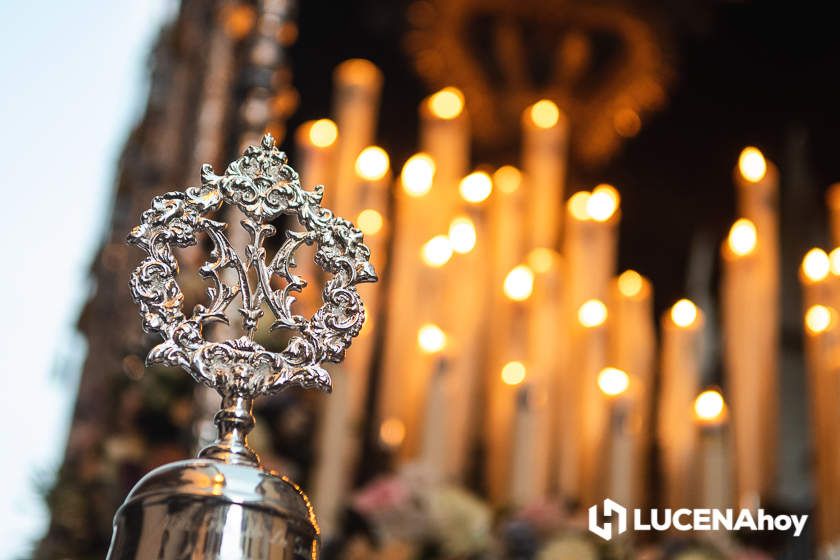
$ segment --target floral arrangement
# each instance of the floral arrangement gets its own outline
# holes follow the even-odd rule
[[[376,478],[357,492],[352,498],[351,513],[362,520],[363,530],[354,532],[337,546],[327,543],[324,559],[361,560],[615,560],[627,559],[658,560],[770,560],[765,553],[741,547],[725,535],[715,534],[703,541],[670,535],[649,544],[629,533],[611,541],[604,541],[587,530],[587,520],[581,514],[573,514],[557,502],[539,502],[521,508],[496,511],[480,497],[456,485],[437,482],[419,465],[410,465],[395,473]]]

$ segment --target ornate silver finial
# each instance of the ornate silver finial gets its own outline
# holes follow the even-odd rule
[[[356,284],[377,280],[362,233],[350,223],[320,206],[324,186],[320,185],[308,192],[301,187],[297,172],[288,165],[286,155],[277,149],[271,134],[265,134],[259,147],[251,146],[219,176],[207,165],[202,166],[201,186],[156,196],[127,240],[149,254],[133,272],[130,282],[131,296],[139,306],[145,332],[160,333],[164,340],[150,351],[146,363],[180,367],[223,396],[223,408],[216,417],[220,438],[199,455],[236,463],[259,463],[256,454],[247,447],[246,436],[253,424],[252,401],[256,396],[273,393],[293,385],[330,391],[331,380],[322,362],[339,362],[365,320],[364,305],[355,288]],[[210,259],[198,272],[213,284],[208,288],[209,304],[196,306],[188,318],[183,311],[183,294],[177,282],[178,264],[172,248],[195,245],[197,232],[206,232],[213,245]],[[295,292],[300,292],[308,283],[292,272],[296,265],[293,253],[303,245],[317,244],[315,263],[332,275],[323,288],[323,305],[310,320],[292,313]],[[224,233],[227,224],[207,217],[225,203],[235,206],[247,216],[240,222],[251,238],[242,260]],[[202,327],[213,322],[230,323],[224,312],[237,295],[241,295],[242,337],[218,342],[205,340]],[[271,352],[252,339],[266,307],[275,318],[270,328],[294,331],[284,351]],[[293,213],[306,231],[286,231],[287,238],[268,264],[263,242],[278,231],[269,221]],[[221,274],[228,268],[237,280],[229,286]],[[275,276],[284,281],[283,287],[275,290],[270,283]]]

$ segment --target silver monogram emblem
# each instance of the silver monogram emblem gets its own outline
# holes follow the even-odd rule
[[[150,208],[143,213],[141,224],[132,230],[127,240],[149,254],[131,275],[130,286],[133,299],[139,306],[145,332],[159,333],[165,339],[150,351],[146,363],[182,367],[198,381],[224,394],[249,398],[278,391],[291,385],[329,390],[332,382],[322,363],[341,361],[345,351],[361,328],[365,317],[364,306],[356,290],[357,283],[377,281],[362,234],[354,225],[321,207],[323,185],[309,191],[302,189],[298,175],[287,163],[286,155],[276,148],[273,138],[267,133],[259,146],[249,146],[241,158],[230,164],[223,175],[216,175],[208,164],[202,167],[201,185],[155,197]],[[210,282],[207,304],[196,305],[189,316],[185,315],[174,248],[196,245],[198,232],[205,232],[213,246],[209,259],[200,269],[200,274]],[[310,320],[291,312],[296,293],[306,287],[306,281],[294,274],[296,250],[303,245],[316,245],[315,263],[332,276],[323,286],[323,304]],[[241,223],[251,239],[243,256],[237,254],[224,232],[229,225],[211,218],[224,204],[236,206],[246,215]],[[206,341],[203,330],[208,323],[229,323],[225,310],[239,294],[243,333],[240,338],[218,342]],[[294,331],[284,350],[273,353],[254,341],[255,331],[266,310],[275,318],[269,328]],[[268,262],[264,241],[278,232],[269,222],[284,215],[294,215],[305,231],[289,231],[276,254]]]

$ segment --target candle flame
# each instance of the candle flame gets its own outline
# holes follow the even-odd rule
[[[432,323],[426,323],[419,328],[417,336],[418,347],[425,353],[430,354],[438,353],[445,348],[447,341],[447,335],[440,327]]]
[[[448,120],[454,119],[462,113],[464,106],[464,97],[461,91],[454,87],[445,87],[431,96],[428,101],[430,109],[433,115],[441,119]]]
[[[620,199],[618,191],[610,185],[605,184],[601,184],[594,189],[586,202],[586,212],[591,219],[600,222],[604,222],[610,219],[615,213],[619,207]]]
[[[813,248],[806,253],[802,263],[802,272],[806,279],[812,282],[817,282],[825,280],[829,273],[831,268],[830,260],[827,254],[821,249],[817,248]]]
[[[578,191],[571,196],[567,202],[567,208],[573,218],[580,221],[584,221],[590,218],[587,208],[589,199],[592,194],[587,191]]]
[[[579,307],[577,315],[581,325],[587,328],[594,328],[602,325],[606,322],[608,315],[608,311],[606,305],[601,301],[597,299],[592,299],[585,302]]]
[[[612,367],[602,369],[598,376],[597,381],[600,390],[606,395],[612,397],[618,396],[626,392],[629,387],[630,382],[629,375],[624,371],[620,369]]]
[[[624,296],[630,298],[638,296],[643,289],[644,281],[643,277],[637,272],[633,270],[627,270],[618,277],[618,288],[620,293]]]
[[[547,129],[556,126],[560,118],[560,112],[558,107],[554,102],[544,99],[535,103],[530,107],[529,114],[531,120],[538,128]]]
[[[544,273],[549,271],[553,266],[555,261],[558,256],[556,252],[550,249],[543,247],[538,247],[529,252],[527,259],[529,267],[536,273]]]
[[[756,183],[760,181],[765,177],[767,169],[767,163],[761,151],[755,147],[750,146],[743,149],[739,157],[738,166],[741,176],[749,182]]]
[[[508,194],[512,193],[518,190],[522,180],[522,175],[518,168],[511,165],[504,165],[496,170],[493,175],[493,182],[501,192]]]
[[[727,243],[732,253],[738,256],[745,256],[751,253],[755,250],[757,243],[757,233],[755,225],[750,220],[742,218],[736,221],[731,228],[728,237]]]
[[[493,186],[492,180],[486,172],[480,171],[476,171],[466,176],[460,181],[459,188],[460,195],[465,201],[476,204],[484,201],[490,196]]]
[[[835,276],[840,276],[840,247],[834,249],[829,253],[830,269],[831,274]]]
[[[443,266],[451,259],[453,251],[449,238],[444,235],[438,235],[426,242],[421,249],[421,256],[424,263],[429,266],[434,268],[438,268]]]
[[[369,146],[362,150],[356,160],[355,165],[356,174],[361,178],[368,181],[376,181],[382,179],[388,172],[390,165],[389,157],[385,150],[377,146]]]
[[[392,418],[385,419],[381,424],[379,433],[381,442],[390,448],[398,447],[404,440],[406,432],[405,426],[403,422],[397,418]]]
[[[698,308],[694,303],[687,299],[681,299],[674,304],[671,309],[670,314],[671,319],[678,327],[685,328],[689,327],[694,324],[698,316]]]
[[[466,254],[473,250],[476,244],[477,239],[477,235],[474,223],[470,218],[464,216],[460,216],[453,219],[450,224],[448,233],[449,241],[453,251],[460,254]]]
[[[504,365],[501,371],[501,378],[504,383],[511,386],[515,386],[520,384],[525,380],[527,373],[525,365],[519,361],[510,361]]]
[[[401,174],[401,181],[404,191],[409,195],[415,197],[421,197],[428,193],[431,189],[436,169],[435,162],[428,154],[423,153],[419,153],[410,157],[403,166]]]
[[[360,230],[366,235],[374,235],[381,231],[384,224],[384,219],[381,213],[374,209],[363,209],[357,217],[357,224]]]
[[[725,410],[725,402],[723,396],[718,390],[710,389],[702,392],[697,396],[694,402],[694,410],[696,418],[703,423],[714,424],[719,423],[723,418]]]
[[[804,319],[808,331],[814,334],[819,334],[824,332],[832,326],[834,314],[832,309],[824,305],[817,304],[812,306],[806,311]]]
[[[335,123],[329,119],[319,119],[312,123],[309,130],[309,139],[312,144],[317,147],[324,148],[331,146],[336,140],[338,136],[338,129]]]
[[[515,267],[506,275],[503,286],[505,295],[510,299],[514,301],[525,301],[532,295],[534,279],[533,271],[527,265],[519,265]]]

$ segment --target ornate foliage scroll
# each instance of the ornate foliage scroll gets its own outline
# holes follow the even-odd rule
[[[364,323],[365,310],[355,286],[360,283],[376,281],[368,247],[363,243],[362,233],[352,224],[320,206],[324,186],[316,186],[313,191],[303,190],[297,173],[287,163],[286,155],[275,147],[274,139],[267,133],[259,146],[249,146],[241,158],[230,164],[223,175],[216,175],[208,164],[203,166],[200,186],[155,197],[150,208],[142,214],[142,223],[132,230],[127,240],[149,254],[131,275],[130,286],[133,299],[139,306],[145,332],[158,333],[165,339],[150,351],[146,363],[182,367],[198,381],[226,395],[237,395],[249,398],[282,390],[291,385],[329,390],[332,384],[322,362],[338,362]],[[188,317],[183,310],[183,294],[177,281],[178,265],[173,248],[196,245],[198,232],[205,232],[213,245],[209,260],[200,268],[200,274],[210,282],[208,303],[197,305]],[[317,246],[314,262],[333,276],[323,285],[323,306],[309,319],[292,312],[293,296],[307,285],[295,272],[295,251],[304,244]],[[241,223],[251,238],[243,256],[237,254],[224,232],[228,225],[209,217],[224,204],[235,206],[246,215]],[[229,323],[227,308],[239,296],[243,337],[214,343],[204,338],[204,326],[216,322]],[[270,328],[294,331],[284,350],[273,353],[254,341],[255,330],[267,311],[274,317]],[[278,232],[270,222],[284,215],[294,215],[305,231],[288,231],[279,251],[268,261],[264,241]]]

